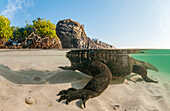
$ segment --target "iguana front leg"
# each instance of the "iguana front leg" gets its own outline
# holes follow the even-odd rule
[[[82,72],[91,73],[88,75],[92,75],[93,77],[87,84],[83,89],[81,89],[69,88],[68,90],[64,90],[60,91],[58,95],[60,96],[59,101],[59,102],[63,100],[66,100],[66,104],[67,104],[72,101],[78,99],[82,99],[84,107],[86,107],[86,105],[85,104],[88,99],[91,98],[98,96],[107,88],[112,78],[112,76],[111,72],[108,67],[104,64],[98,61],[94,61],[90,63],[84,70],[84,72],[82,69]]]

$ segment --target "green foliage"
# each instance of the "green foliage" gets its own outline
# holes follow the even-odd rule
[[[6,40],[10,39],[17,40],[19,42],[21,42],[33,32],[37,34],[42,37],[48,37],[53,38],[57,37],[56,33],[55,31],[56,27],[52,22],[51,24],[50,20],[46,20],[45,18],[41,19],[42,18],[38,18],[32,21],[33,23],[32,25],[27,22],[29,21],[26,21],[26,26],[24,27],[13,27],[15,26],[10,27],[10,21],[8,20],[9,19],[3,16],[0,16],[0,38],[2,38]]]
[[[19,41],[17,42],[21,42],[26,38],[33,32],[35,31],[32,27],[32,26],[27,24],[24,28],[20,27],[22,28],[16,27],[14,27],[13,30],[14,30],[13,33],[14,38],[12,38]]]
[[[52,38],[57,37],[57,36],[55,31],[56,27],[52,22],[51,24],[50,20],[46,20],[45,18],[40,19],[42,18],[38,18],[32,21],[33,22],[33,26],[36,30],[37,34],[41,36],[42,37],[48,37]]]
[[[25,38],[28,36],[27,30],[25,28],[21,28],[17,27],[14,29],[13,36],[14,34],[14,39],[19,41],[23,41],[21,40]]]
[[[1,16],[0,14],[0,39],[5,39],[6,41],[11,38],[13,37],[13,30],[10,26],[10,22],[9,19],[4,16]]]

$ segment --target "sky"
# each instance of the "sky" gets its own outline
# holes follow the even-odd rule
[[[55,24],[60,20],[70,18],[74,20],[79,22],[80,24],[84,24],[86,33],[88,37],[92,38],[96,38],[102,41],[112,45],[118,48],[143,48],[170,49],[170,0],[0,0],[0,15],[4,15],[11,21],[11,25],[15,26],[24,27],[26,24],[26,20],[31,22],[38,17],[45,18]]]

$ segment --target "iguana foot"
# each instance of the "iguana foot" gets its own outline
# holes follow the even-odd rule
[[[141,75],[141,77],[142,77],[144,81],[149,82],[158,83],[158,81],[155,81],[151,79],[147,76],[147,72],[146,68],[136,65],[133,66],[133,71],[131,71],[137,74]]]
[[[110,70],[106,65],[101,62],[97,61],[93,61],[91,62],[83,68],[82,72],[93,76],[93,77],[86,85],[83,89],[80,89],[70,88],[67,90],[63,90],[58,93],[58,96],[60,96],[59,101],[66,100],[66,104],[70,104],[68,103],[70,102],[77,99],[82,99],[82,101],[85,109],[86,105],[86,101],[90,98],[96,97],[100,95],[108,86],[112,78],[112,74]]]
[[[70,91],[76,91],[78,89],[72,88],[68,88],[70,89],[60,91],[57,95],[57,96],[61,95],[66,94]]]
[[[143,79],[147,82],[159,83],[157,82],[159,81],[155,81],[146,76],[147,77],[143,77]]]
[[[65,104],[66,103],[68,106],[69,102],[70,102],[77,99],[82,99],[82,102],[85,109],[86,107],[86,105],[85,104],[88,99],[94,96],[95,96],[95,92],[85,89],[80,89],[70,88],[67,90],[63,90],[59,92],[57,96],[60,96],[59,101],[60,103],[62,100],[66,100]]]

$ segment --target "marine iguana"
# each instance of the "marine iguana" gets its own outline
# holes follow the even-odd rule
[[[133,50],[113,49],[85,49],[83,50],[72,50],[68,52],[67,52],[66,56],[71,62],[71,66],[59,67],[60,68],[66,70],[77,70],[93,77],[85,86],[83,89],[80,89],[70,88],[66,90],[63,90],[58,93],[58,96],[60,96],[59,101],[66,100],[66,104],[67,104],[73,100],[80,99],[82,99],[83,104],[85,109],[86,105],[85,104],[88,99],[91,98],[99,96],[108,86],[112,79],[116,79],[124,77],[132,73],[140,74],[144,81],[149,82],[157,83],[158,82],[151,79],[147,76],[147,69],[158,71],[158,69],[149,63],[137,60],[129,56],[129,54],[139,52],[139,50]]]

